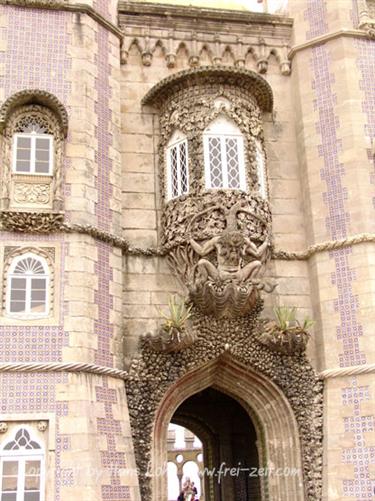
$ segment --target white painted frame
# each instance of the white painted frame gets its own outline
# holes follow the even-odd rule
[[[256,140],[255,142],[256,146],[257,171],[258,182],[259,186],[259,192],[262,198],[266,200],[268,199],[268,188],[267,183],[266,164],[265,153],[260,141]]]
[[[179,131],[175,131],[167,145],[166,153],[167,173],[167,199],[170,200],[176,198],[189,192],[189,161],[188,144],[187,139],[185,135]],[[180,145],[185,143],[186,153],[186,167],[187,187],[187,191],[182,192],[181,179],[181,172],[180,149]],[[172,159],[171,161],[172,153],[172,149],[177,146],[177,173],[178,195],[173,196],[172,191]]]
[[[24,501],[25,469],[25,465],[28,460],[32,461],[39,460],[40,462],[40,501],[45,501],[45,495],[46,475],[45,468],[46,460],[45,449],[39,439],[35,435],[29,426],[21,426],[13,431],[12,436],[5,440],[0,450],[0,497],[3,493],[2,489],[3,469],[4,461],[18,461],[17,494],[16,501]],[[28,449],[26,453],[26,449],[10,450],[4,450],[4,446],[14,439],[17,432],[22,429],[27,430],[30,435],[31,439],[39,444],[40,449]]]
[[[9,268],[7,276],[6,303],[6,314],[11,317],[25,320],[39,318],[44,318],[48,316],[50,311],[50,271],[47,262],[44,257],[38,255],[30,252],[29,252],[14,258]],[[26,313],[12,312],[10,310],[12,283],[12,278],[22,278],[26,278],[26,294],[25,305]],[[46,295],[45,308],[44,312],[39,312],[33,313],[30,311],[31,303],[31,282],[33,278],[42,278],[46,279]],[[14,270],[19,262],[30,257],[37,260],[41,263],[44,270],[44,274],[37,274],[39,275],[32,274],[28,275],[24,274],[14,274]]]
[[[220,116],[211,123],[205,130],[203,134],[205,182],[206,189],[237,189],[246,191],[247,187],[245,169],[244,142],[242,133],[235,124],[223,116]],[[228,170],[226,148],[226,139],[236,139],[237,143],[238,151],[239,177],[240,185],[238,188],[230,188],[228,181]],[[215,187],[211,185],[211,173],[210,162],[209,139],[211,138],[217,138],[220,142],[220,151],[222,170],[223,187]]]
[[[53,145],[53,135],[47,134],[40,134],[33,132],[31,133],[20,133],[14,134],[13,139],[13,145],[12,166],[12,170],[15,174],[20,175],[53,176],[53,160],[54,156]],[[43,173],[35,172],[36,154],[36,139],[48,139],[49,143],[49,160],[48,164],[49,168],[47,173]],[[17,161],[18,139],[21,138],[27,138],[31,140],[30,165],[30,171],[24,172],[17,171]]]

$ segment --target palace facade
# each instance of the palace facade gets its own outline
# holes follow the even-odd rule
[[[375,169],[375,0],[278,0],[238,2],[77,0],[0,0],[0,283],[2,299],[0,317],[0,501],[168,501],[167,470],[173,462],[182,481],[178,458],[174,461],[170,423],[184,427],[192,461],[199,452],[205,501],[366,501],[375,496]]]

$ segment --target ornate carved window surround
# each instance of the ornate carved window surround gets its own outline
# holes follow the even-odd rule
[[[65,108],[55,96],[44,91],[34,90],[25,90],[16,93],[6,100],[0,108],[1,151],[3,160],[1,168],[3,181],[0,192],[0,207],[1,211],[33,212],[52,213],[61,212],[63,208],[63,201],[61,189],[63,175],[62,170],[64,143],[68,127],[68,116]],[[48,169],[39,162],[36,168],[37,160],[48,151]],[[18,155],[27,155],[30,162],[25,162],[21,169],[18,165]],[[21,141],[28,144],[29,151],[22,150]],[[41,148],[47,150],[42,153]]]
[[[154,106],[160,112],[161,136],[159,146],[161,195],[165,201],[168,190],[166,183],[167,175],[165,161],[165,151],[176,129],[186,136],[188,142],[189,158],[189,195],[198,195],[206,191],[204,160],[204,132],[218,117],[223,118],[234,125],[243,138],[245,175],[241,186],[242,190],[245,186],[251,192],[259,192],[261,181],[258,177],[259,144],[263,148],[264,141],[261,114],[272,110],[273,98],[271,87],[263,78],[254,72],[245,69],[216,66],[182,71],[163,80],[151,89],[143,99],[142,104]]]

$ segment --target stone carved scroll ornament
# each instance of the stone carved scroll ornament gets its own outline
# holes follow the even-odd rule
[[[224,210],[219,205],[208,208],[195,215],[187,226],[187,232],[188,244],[171,249],[169,253],[169,261],[175,271],[183,277],[191,298],[203,313],[212,314],[218,317],[233,317],[246,315],[254,308],[259,298],[259,291],[272,292],[276,285],[262,279],[265,266],[271,255],[270,251],[271,245],[270,238],[267,234],[264,241],[258,244],[237,227],[237,213],[251,213],[238,202],[224,213],[226,227],[218,234],[202,242],[198,242],[191,227],[203,220],[204,213]]]

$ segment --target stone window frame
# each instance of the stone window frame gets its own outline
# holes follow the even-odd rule
[[[222,116],[236,127],[242,135],[243,141],[245,187],[234,190],[249,193],[254,191],[258,192],[261,198],[268,198],[261,195],[261,181],[258,176],[258,166],[256,160],[256,149],[258,143],[262,151],[265,164],[264,193],[268,195],[268,180],[267,159],[263,129],[263,122],[251,102],[248,102],[248,109],[244,111],[244,97],[241,101],[233,92],[219,90],[211,94],[208,99],[202,97],[202,108],[196,116],[193,109],[185,114],[181,113],[184,103],[180,103],[176,100],[162,109],[160,114],[162,134],[159,144],[159,170],[161,193],[162,200],[167,204],[175,200],[168,197],[168,173],[165,152],[166,147],[175,130],[180,130],[187,138],[189,157],[189,194],[196,194],[211,191],[206,185],[204,134],[205,129],[219,117]],[[251,115],[250,124],[246,118]],[[192,131],[192,122],[195,126]]]
[[[39,320],[49,319],[53,317],[54,313],[55,279],[55,272],[54,268],[55,256],[55,248],[17,247],[6,247],[5,250],[3,276],[3,286],[2,290],[3,298],[3,315],[10,320],[22,321]],[[10,291],[10,274],[14,262],[22,259],[27,255],[32,255],[39,259],[43,260],[48,271],[47,290],[47,304],[46,313],[40,314],[23,314],[11,313],[8,308]]]
[[[171,200],[178,197],[189,193],[189,150],[187,136],[180,130],[175,130],[168,141],[166,148],[166,178],[167,200]],[[172,153],[175,148],[177,148],[176,172],[177,178],[177,194],[173,193]],[[185,146],[185,162],[181,162],[181,146]],[[185,170],[186,188],[184,189],[182,185],[182,171]]]
[[[49,301],[49,288],[50,274],[48,265],[45,259],[41,256],[39,256],[34,253],[29,252],[13,258],[8,271],[6,298],[6,314],[9,316],[25,319],[34,318],[43,318],[49,315],[49,310],[50,306]],[[25,291],[25,312],[20,313],[11,311],[11,296],[13,288],[14,279],[18,278],[24,278],[26,282]],[[35,313],[31,312],[32,296],[32,279],[45,279],[45,292],[44,311]],[[34,273],[15,274],[15,270],[19,263],[29,258],[33,259],[43,268],[43,273],[40,274]]]
[[[235,123],[227,118],[226,114],[219,114],[214,120],[207,125],[203,132],[204,169],[205,177],[205,186],[206,190],[213,189],[233,189],[247,191],[247,187],[245,165],[245,147],[243,134]],[[212,186],[211,171],[211,159],[209,141],[212,138],[218,139],[220,144],[221,168],[223,184],[222,186]],[[238,167],[239,183],[239,187],[229,187],[228,161],[227,139],[235,138],[237,145]]]
[[[1,485],[3,478],[3,468],[4,462],[10,461],[18,463],[17,488],[17,501],[23,501],[25,492],[25,473],[26,461],[40,461],[39,497],[39,501],[45,501],[46,471],[46,446],[40,439],[31,425],[22,423],[12,429],[11,433],[8,433],[6,437],[2,442],[0,450],[0,473]],[[18,448],[7,452],[4,448],[13,441],[15,441],[17,434],[22,430],[26,430],[30,437],[30,441],[32,448],[26,450]],[[39,431],[44,431],[47,427],[45,422],[39,422],[38,427]],[[0,488],[0,494],[4,493],[1,486]],[[32,442],[38,446],[33,448]]]
[[[51,212],[61,212],[63,208],[63,195],[62,190],[63,174],[62,169],[64,154],[65,141],[68,129],[68,116],[65,108],[55,96],[45,91],[35,90],[23,90],[9,97],[0,108],[1,155],[3,159],[1,177],[3,181],[0,190],[0,210],[6,211]],[[14,154],[15,138],[18,134],[23,133],[23,129],[33,122],[39,124],[53,140],[53,170],[49,173],[25,173],[15,172],[14,165]],[[17,189],[13,194],[13,189],[17,184]]]

